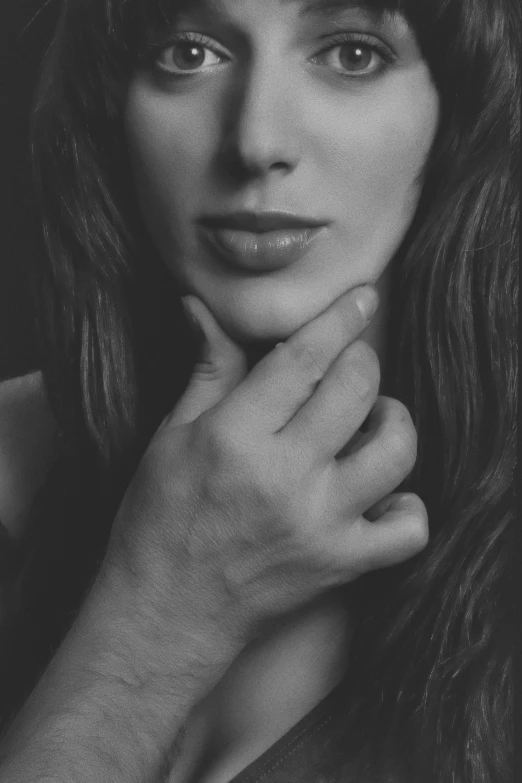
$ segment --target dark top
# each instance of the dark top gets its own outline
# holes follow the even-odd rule
[[[229,783],[404,783],[404,776],[399,773],[399,766],[391,764],[376,777],[374,772],[369,775],[357,764],[349,762],[347,712],[345,690],[342,683],[335,688],[315,707],[292,728],[257,759],[232,779]]]
[[[334,747],[342,729],[342,699],[339,685],[281,738],[243,771],[233,778],[233,783],[330,783],[331,777],[325,776],[325,769],[335,752]]]

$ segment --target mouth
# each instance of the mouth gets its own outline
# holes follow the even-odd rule
[[[227,264],[240,269],[255,272],[270,271],[284,268],[299,259],[315,239],[328,225],[327,221],[303,217],[287,212],[237,212],[224,214],[203,216],[198,222],[198,229],[205,243]]]

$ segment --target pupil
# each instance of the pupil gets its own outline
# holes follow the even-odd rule
[[[175,64],[180,68],[195,68],[199,67],[204,63],[205,55],[204,47],[200,45],[192,43],[181,43],[176,46],[173,52],[173,59]]]
[[[341,50],[341,60],[343,67],[353,70],[359,69],[362,70],[368,67],[371,61],[372,53],[369,49],[364,48],[356,44],[345,44]]]

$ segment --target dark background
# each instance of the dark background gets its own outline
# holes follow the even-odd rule
[[[1,230],[2,248],[0,259],[0,379],[22,374],[38,367],[35,315],[30,283],[31,268],[42,258],[40,235],[33,208],[29,157],[29,124],[30,108],[43,54],[52,36],[61,4],[59,0],[0,0],[0,46],[2,81],[0,93],[2,140],[1,146],[2,164],[0,179],[2,185]]]

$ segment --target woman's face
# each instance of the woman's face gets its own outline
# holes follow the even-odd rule
[[[192,0],[171,30],[152,41],[150,63],[136,72],[130,84],[124,117],[140,209],[165,263],[186,290],[202,298],[228,333],[243,341],[284,339],[349,289],[380,278],[411,223],[422,185],[423,170],[436,132],[439,106],[438,95],[411,29],[400,14],[376,17],[362,7],[337,0]]]

